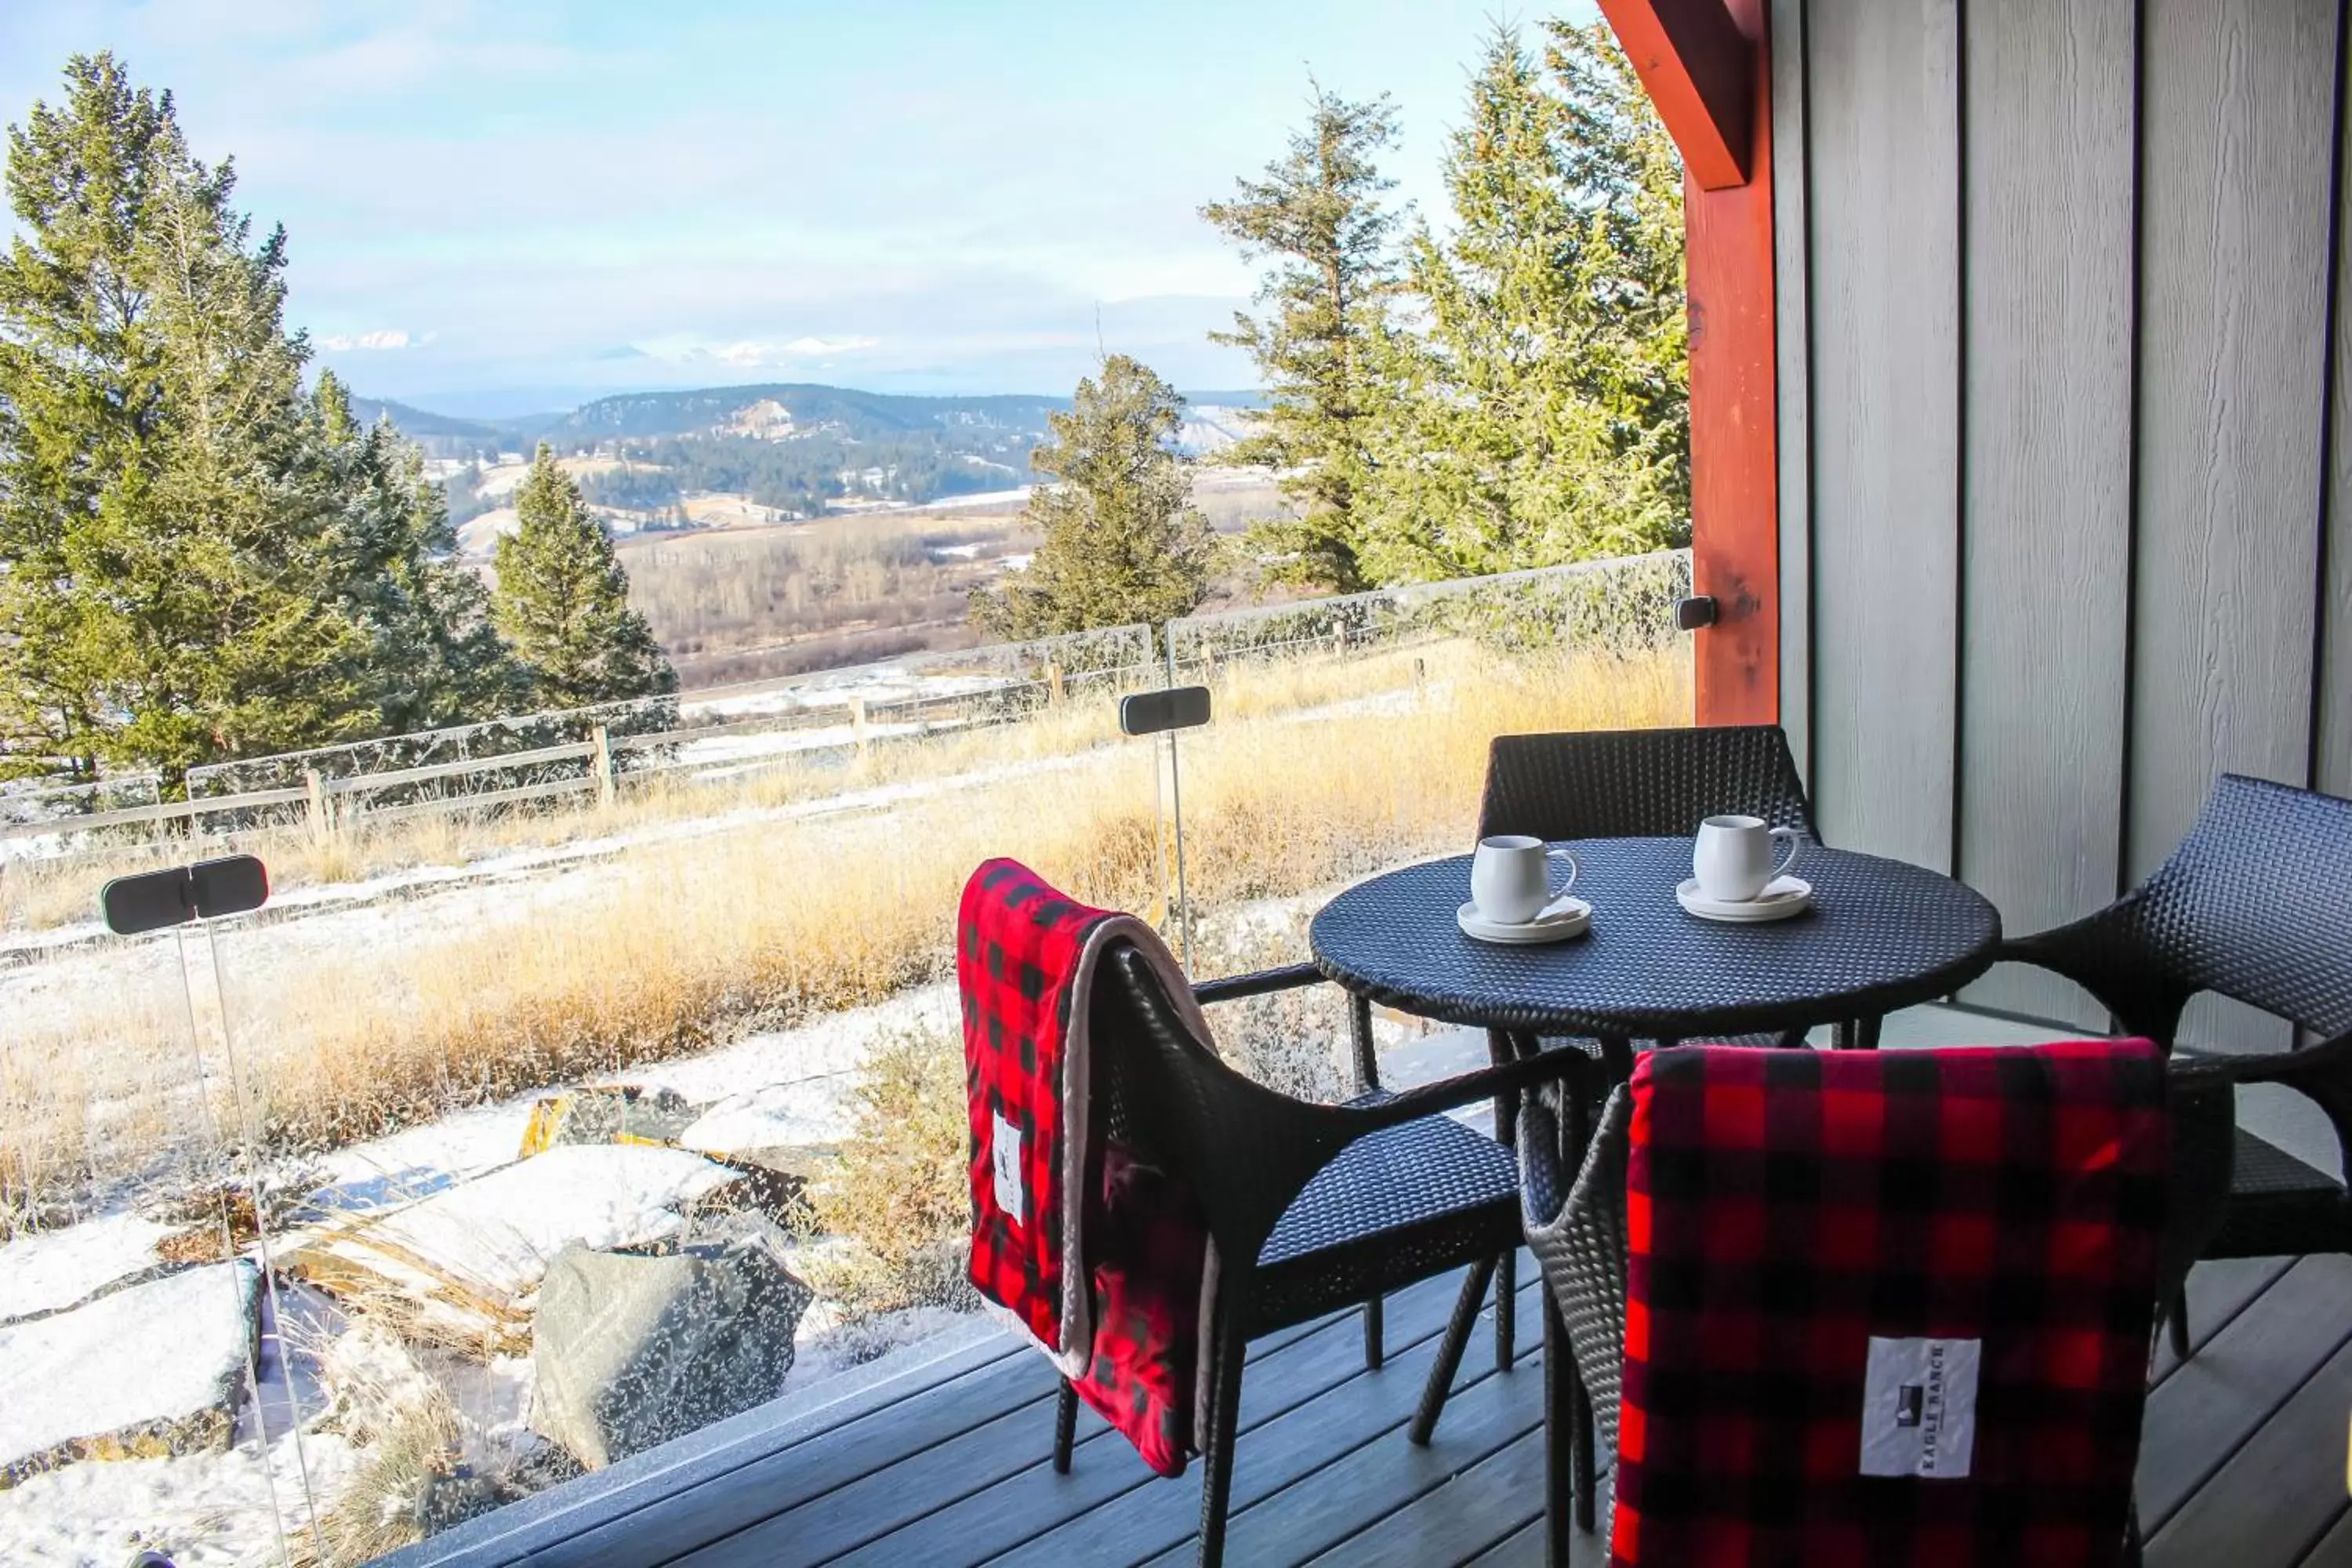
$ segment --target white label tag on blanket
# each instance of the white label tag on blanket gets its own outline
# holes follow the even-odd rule
[[[1981,1342],[1975,1339],[1874,1338],[1869,1341],[1863,1416],[1860,1474],[1871,1476],[1956,1479],[1969,1477],[1976,1421],[1976,1398]]]
[[[1000,1114],[992,1113],[991,1149],[995,1204],[1016,1226],[1025,1225],[1025,1204],[1021,1174],[1022,1133]]]

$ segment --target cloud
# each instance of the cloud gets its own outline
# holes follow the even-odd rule
[[[429,342],[437,333],[427,333],[423,340],[414,340],[406,331],[383,329],[357,334],[327,335],[318,340],[320,347],[330,352],[341,352],[405,349],[419,342]]]
[[[878,346],[879,339],[865,336],[854,336],[830,339],[804,335],[784,345],[789,353],[801,356],[822,356],[863,351]]]
[[[659,339],[643,345],[630,345],[631,353],[680,365],[719,364],[740,370],[783,367],[877,348],[882,341],[872,336],[852,335],[827,337],[806,334],[782,342],[763,339],[742,339],[717,343],[684,335]]]

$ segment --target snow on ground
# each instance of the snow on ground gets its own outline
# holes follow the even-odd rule
[[[936,511],[1025,505],[1031,498],[1034,487],[1024,486],[1002,490],[970,493],[943,498],[908,510]]]
[[[106,1284],[158,1264],[152,1244],[173,1232],[171,1227],[126,1211],[59,1229],[21,1237],[0,1247],[0,1322],[68,1307],[83,1300]]]
[[[181,1568],[241,1568],[279,1562],[279,1507],[291,1518],[303,1491],[305,1468],[314,1495],[332,1498],[358,1468],[359,1455],[334,1436],[313,1433],[300,1437],[282,1436],[268,1449],[266,1468],[258,1445],[173,1458],[76,1464],[30,1478],[0,1495],[0,1561],[14,1568],[120,1568],[142,1549],[164,1552]]]
[[[562,1146],[472,1181],[453,1185],[370,1225],[352,1241],[368,1252],[425,1262],[455,1279],[515,1301],[534,1292],[548,1263],[569,1244],[607,1248],[660,1240],[684,1228],[683,1210],[736,1177],[725,1167],[683,1150],[630,1145]]]
[[[39,1455],[78,1437],[103,1436],[152,1423],[176,1421],[225,1404],[225,1393],[245,1376],[253,1340],[257,1273],[248,1263],[236,1261],[194,1268],[104,1296],[77,1310],[0,1329],[0,1467]]]
[[[455,1113],[383,1138],[339,1149],[318,1163],[329,1178],[310,1197],[318,1207],[335,1210],[362,1210],[383,1207],[427,1196],[515,1162],[538,1095],[530,1095]]]
[[[670,1089],[694,1101],[715,1101],[732,1096],[847,1079],[862,1064],[877,1037],[925,1027],[951,1032],[961,1027],[957,994],[953,984],[943,983],[910,990],[880,1004],[828,1015],[793,1028],[754,1035],[717,1050],[635,1068],[628,1078],[651,1089]],[[824,1141],[836,1139],[845,1128],[835,1122]]]

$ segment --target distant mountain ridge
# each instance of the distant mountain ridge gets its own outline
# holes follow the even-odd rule
[[[368,422],[385,416],[431,458],[456,464],[496,463],[501,454],[528,455],[543,440],[563,455],[622,455],[667,473],[665,479],[600,480],[597,499],[615,506],[659,509],[697,489],[744,493],[777,512],[806,516],[836,501],[919,504],[961,493],[1012,488],[1030,481],[1029,455],[1050,437],[1050,416],[1070,407],[1070,399],[1027,395],[927,395],[876,393],[814,384],[750,384],[607,395],[564,412],[498,419],[464,419],[387,399],[352,398],[355,414]],[[1248,393],[1210,393],[1191,400],[1175,444],[1190,455],[1212,456],[1240,440],[1263,396]],[[479,504],[452,490],[453,512]]]
[[[547,434],[594,439],[635,438],[736,432],[742,413],[763,405],[774,405],[798,428],[831,427],[855,439],[939,429],[977,429],[1043,432],[1048,414],[1070,406],[1067,399],[1005,395],[962,397],[878,394],[812,384],[769,384],[701,389],[614,395],[596,399],[566,414]]]
[[[490,423],[443,415],[390,399],[374,399],[351,394],[349,400],[354,420],[369,426],[388,416],[399,429],[413,439],[445,437],[494,441],[506,432]]]
[[[742,412],[762,403],[774,403],[798,426],[833,426],[854,437],[945,428],[1017,430],[1043,434],[1047,415],[1071,406],[1067,397],[1005,394],[971,395],[884,394],[815,384],[755,384],[702,388],[613,394],[593,399],[568,411],[487,419],[450,416],[392,399],[352,396],[355,416],[369,424],[385,414],[412,438],[442,437],[527,446],[536,440],[645,438],[732,432]],[[1252,390],[1213,390],[1184,394],[1193,408],[1263,408],[1265,395]]]

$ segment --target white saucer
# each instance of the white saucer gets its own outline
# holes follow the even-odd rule
[[[1754,900],[1739,901],[1712,899],[1700,892],[1696,878],[1684,880],[1675,888],[1676,900],[1686,912],[1702,919],[1736,923],[1762,923],[1789,918],[1810,908],[1812,889],[1809,882],[1792,876],[1783,876],[1772,880]]]
[[[1564,897],[1539,913],[1534,920],[1518,925],[1494,921],[1480,915],[1474,901],[1462,904],[1457,910],[1457,923],[1465,934],[1477,941],[1504,944],[1528,945],[1559,942],[1584,934],[1591,930],[1592,906],[1579,898]]]

